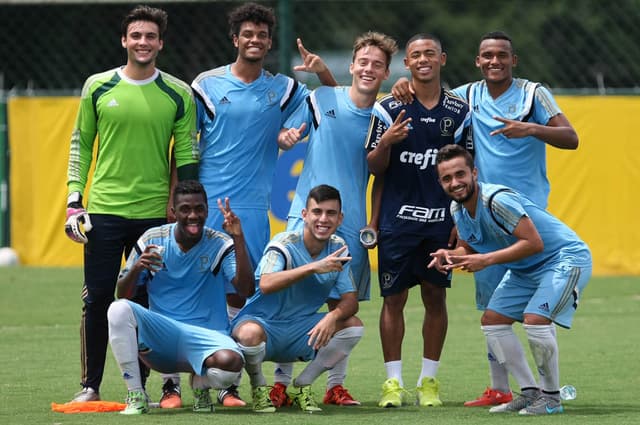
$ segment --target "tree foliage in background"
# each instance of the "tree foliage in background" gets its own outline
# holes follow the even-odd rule
[[[354,38],[366,30],[382,31],[396,38],[402,48],[411,35],[421,31],[439,35],[448,54],[447,67],[443,70],[445,82],[452,86],[481,78],[474,64],[480,35],[493,30],[504,30],[512,36],[519,59],[516,75],[542,82],[555,89],[612,91],[623,89],[632,92],[640,92],[640,25],[640,0],[536,0],[358,1],[280,0],[261,2],[275,8],[290,8],[291,39],[280,41],[274,33],[274,49],[266,65],[273,71],[290,68],[278,63],[278,49],[283,47],[295,54],[295,37],[299,35],[311,50],[325,52],[341,52],[347,60]],[[120,65],[127,59],[120,45],[119,23],[122,17],[134,4],[82,4],[0,5],[0,65],[5,89],[78,90],[88,75]],[[164,49],[159,58],[160,68],[189,82],[201,71],[231,62],[236,56],[227,34],[226,13],[241,2],[233,1],[162,3],[158,4],[169,12],[170,20]],[[347,83],[348,74],[341,75],[341,83]],[[401,64],[402,52],[393,61]]]

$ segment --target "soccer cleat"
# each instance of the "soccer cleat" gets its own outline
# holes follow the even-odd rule
[[[90,387],[84,387],[80,392],[76,393],[71,401],[74,402],[83,402],[96,401],[100,401],[99,393]]]
[[[271,389],[269,395],[270,399],[272,403],[276,408],[292,406],[293,402],[289,396],[286,391],[287,386],[281,383],[277,382]]]
[[[439,407],[443,404],[439,397],[439,382],[437,379],[430,377],[424,377],[421,382],[421,385],[416,388],[417,399],[416,404],[423,407]]]
[[[294,404],[298,405],[302,411],[309,413],[319,412],[323,410],[318,406],[313,396],[311,385],[303,385],[305,386],[298,387],[296,392],[290,394]]]
[[[126,415],[138,415],[142,414],[147,413],[148,409],[148,405],[147,396],[144,391],[129,391],[126,400],[126,408],[119,413]]]
[[[501,404],[497,406],[490,408],[489,413],[518,412],[532,404],[540,395],[540,391],[536,388],[523,390],[516,398],[513,398],[511,402]]]
[[[474,400],[466,401],[463,405],[469,407],[486,406],[493,406],[503,404],[512,401],[513,397],[511,392],[506,393],[487,387],[483,394]]]
[[[193,389],[194,400],[193,409],[194,412],[203,413],[207,413],[214,412],[214,405],[211,398],[209,389]]]
[[[401,407],[406,390],[400,386],[398,379],[394,378],[390,378],[385,381],[382,386],[382,395],[380,400],[378,404],[379,407],[387,408],[392,407]]]
[[[182,407],[181,393],[181,389],[179,384],[174,384],[173,379],[168,379],[164,384],[162,388],[162,396],[158,405],[162,408],[168,409],[173,408],[178,408]]]
[[[529,405],[519,411],[519,415],[540,415],[557,414],[562,413],[564,409],[561,403],[560,399],[552,397],[546,394],[541,394],[538,398]]]
[[[246,402],[240,398],[237,386],[233,385],[225,389],[219,390],[218,394],[217,399],[219,403],[226,407],[242,407],[246,406]]]
[[[265,386],[257,386],[252,389],[253,411],[260,413],[272,413],[276,411],[276,409],[271,400],[269,396],[269,387]]]
[[[337,385],[326,391],[323,401],[324,404],[332,404],[345,406],[349,406],[360,405],[361,403],[353,398],[346,388],[341,385]]]

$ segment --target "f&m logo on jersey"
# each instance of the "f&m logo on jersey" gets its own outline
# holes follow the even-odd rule
[[[445,220],[446,212],[446,208],[429,208],[404,204],[399,210],[396,218],[425,223],[443,222]]]

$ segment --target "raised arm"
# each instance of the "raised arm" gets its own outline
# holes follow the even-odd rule
[[[331,254],[319,260],[288,270],[262,274],[260,278],[259,285],[260,289],[263,294],[273,293],[291,286],[309,276],[316,273],[321,274],[336,271],[342,271],[344,264],[352,258],[341,256],[347,249],[345,245]]]
[[[300,38],[297,38],[297,45],[303,64],[292,68],[296,71],[316,73],[322,85],[334,87],[338,85],[338,84],[333,75],[320,56],[309,52],[304,46]]]

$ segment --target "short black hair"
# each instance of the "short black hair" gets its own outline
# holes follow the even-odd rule
[[[159,38],[162,39],[167,29],[168,21],[168,15],[164,10],[144,5],[138,5],[126,15],[121,23],[121,36],[126,37],[129,25],[133,22],[140,21],[152,22],[157,24],[159,31]]]
[[[474,161],[472,155],[465,149],[461,145],[453,144],[447,144],[438,150],[438,152],[436,155],[436,166],[442,162],[447,161],[453,159],[457,157],[464,157],[466,165],[473,169],[474,167]]]
[[[511,51],[513,52],[514,50],[513,46],[513,42],[511,38],[506,32],[502,31],[494,31],[486,33],[482,36],[480,40],[480,45],[484,40],[493,39],[500,40],[504,40],[508,41],[511,47]]]
[[[228,16],[229,30],[229,34],[232,39],[235,34],[237,36],[240,30],[241,24],[245,22],[252,22],[256,24],[267,24],[269,37],[271,37],[276,23],[276,17],[273,9],[253,2],[249,2],[232,10]]]
[[[199,181],[195,180],[183,180],[178,182],[173,191],[173,202],[174,206],[176,205],[178,196],[180,195],[197,194],[201,194],[205,200],[205,204],[207,204],[207,195],[205,190],[203,186]]]
[[[415,41],[420,40],[431,40],[435,42],[440,48],[441,51],[444,51],[442,46],[442,42],[441,41],[436,35],[428,33],[419,33],[414,35],[409,39],[405,45],[405,51],[406,51],[409,45]]]
[[[315,187],[311,189],[307,197],[306,204],[307,208],[311,199],[315,200],[318,203],[329,200],[337,200],[341,208],[342,203],[340,193],[337,189],[329,185],[323,184]]]

